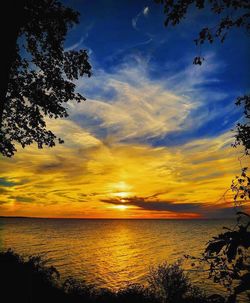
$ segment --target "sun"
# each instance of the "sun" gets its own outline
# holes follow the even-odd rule
[[[114,208],[119,210],[122,211],[126,210],[128,207],[125,205],[115,205]]]
[[[125,198],[129,196],[131,194],[128,192],[116,192],[118,193],[114,193],[114,195],[122,199],[120,200],[123,202],[122,200],[124,200],[121,198]]]
[[[132,190],[131,192],[132,186],[128,184],[124,181],[120,181],[115,183],[109,184],[110,194],[110,195],[119,199],[122,203],[126,202],[126,198],[127,198],[133,195],[133,194]]]
[[[124,181],[120,181],[118,182],[117,182],[109,184],[110,192],[110,196],[114,197],[114,198],[118,204],[112,206],[112,208],[118,210],[123,211],[128,209],[131,207],[130,206],[125,204],[129,201],[129,197],[133,196],[135,194],[130,190],[134,187]]]

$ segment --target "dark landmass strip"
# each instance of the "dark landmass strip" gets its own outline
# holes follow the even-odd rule
[[[209,218],[163,218],[82,218],[58,217],[36,217],[30,216],[32,217],[26,216],[1,216],[0,214],[0,219],[6,219],[10,218],[17,219],[34,219],[63,220],[129,220],[133,221],[140,220],[154,220],[158,221],[162,220],[173,221],[210,221],[219,220],[217,221],[224,220],[234,220],[234,218],[233,217]]]

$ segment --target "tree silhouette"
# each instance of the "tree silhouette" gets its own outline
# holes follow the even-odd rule
[[[234,178],[231,185],[231,189],[234,195],[234,203],[236,211],[236,225],[232,228],[224,227],[225,231],[215,236],[208,242],[202,257],[185,256],[197,262],[193,266],[201,265],[205,264],[205,268],[209,273],[209,278],[225,287],[229,294],[225,300],[221,296],[217,295],[218,299],[220,297],[222,302],[233,303],[238,302],[238,295],[245,294],[250,300],[250,215],[240,209],[250,202],[250,177],[247,175],[248,167],[242,167],[240,175]],[[249,143],[250,137],[249,128],[250,100],[248,96],[238,97],[236,104],[238,106],[243,106],[244,110],[244,122],[238,123],[236,129],[235,141],[232,145],[236,147],[241,144],[245,150],[243,156],[249,157]]]
[[[240,28],[248,33],[250,32],[250,4],[249,0],[208,0],[210,1],[202,0],[155,0],[155,2],[164,5],[164,12],[166,16],[165,22],[165,26],[173,25],[174,26],[178,24],[187,17],[187,13],[190,8],[195,6],[198,10],[207,9],[215,16],[217,16],[218,21],[211,27],[206,26],[200,30],[198,36],[194,41],[197,45],[201,45],[205,42],[213,43],[216,39],[223,43],[227,36],[230,31],[234,28]],[[196,56],[193,63],[201,65],[204,58],[200,56]]]
[[[244,147],[245,155],[249,155],[250,153],[250,95],[245,95],[241,97],[238,97],[235,103],[238,106],[242,106],[244,110],[244,113],[245,119],[242,123],[238,122],[236,129],[236,134],[235,138],[236,138],[235,142],[232,146],[237,147],[238,145],[242,145]]]
[[[79,13],[55,0],[44,0],[40,1],[30,0],[8,0],[1,12],[1,35],[5,44],[3,50],[1,69],[0,108],[0,153],[9,157],[16,153],[15,143],[19,143],[23,147],[36,141],[39,149],[46,145],[50,147],[54,146],[57,138],[51,131],[46,129],[46,117],[51,118],[68,117],[65,103],[71,100],[82,101],[84,97],[75,92],[75,85],[73,81],[84,75],[91,76],[91,68],[86,50],[74,51],[64,51],[63,46],[67,32],[73,25],[79,22]],[[12,22],[5,24],[8,17]],[[63,143],[62,139],[58,138],[58,143]]]

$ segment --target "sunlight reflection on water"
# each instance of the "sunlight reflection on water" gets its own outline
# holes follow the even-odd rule
[[[49,263],[55,265],[63,278],[70,276],[85,280],[98,286],[111,288],[115,290],[124,286],[129,282],[139,282],[144,283],[150,266],[158,264],[163,261],[174,262],[185,254],[198,255],[202,252],[207,241],[219,232],[223,226],[232,226],[233,221],[227,220],[132,220],[87,220],[53,219],[33,219],[1,218],[0,223],[0,249],[13,248],[16,252],[27,255],[39,254],[49,259]],[[218,290],[218,286],[212,284],[203,274],[191,273],[192,281],[209,290]]]

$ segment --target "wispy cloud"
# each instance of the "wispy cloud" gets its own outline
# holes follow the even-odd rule
[[[80,40],[66,48],[65,47],[65,51],[69,51],[74,50],[80,47],[85,39],[86,39],[87,35],[85,35],[81,37]]]
[[[74,50],[78,48],[82,47],[83,42],[87,40],[88,37],[90,32],[94,25],[94,22],[92,22],[92,23],[86,26],[84,30],[84,32],[81,37],[78,41],[70,45],[65,48],[65,51],[69,51]]]
[[[14,182],[10,180],[7,178],[0,178],[0,186],[8,187],[12,187],[18,184],[20,183],[18,182]]]
[[[24,150],[19,150],[15,158],[6,160],[0,164],[4,172],[3,179],[9,177],[17,185],[9,187],[2,186],[3,189],[9,189],[1,192],[1,214],[9,214],[48,216],[69,216],[74,212],[76,217],[83,209],[86,217],[115,217],[120,216],[119,210],[108,206],[126,202],[132,206],[122,215],[141,217],[157,215],[160,210],[161,216],[174,217],[179,213],[183,216],[207,216],[214,210],[232,206],[229,200],[226,206],[224,201],[213,204],[225,191],[231,182],[232,177],[239,169],[236,159],[235,150],[227,146],[231,139],[229,133],[214,139],[195,140],[179,147],[153,147],[149,145],[135,144],[110,144],[94,138],[90,139],[90,135],[83,130],[82,141],[76,138],[62,146],[58,146],[52,149],[37,150],[34,146]],[[55,125],[60,132],[66,131],[65,124],[54,121]],[[212,203],[213,208],[206,208]]]
[[[137,24],[139,20],[140,17],[142,16],[146,17],[149,13],[149,7],[147,6],[143,8],[132,20],[132,26],[135,30],[139,30],[137,26]]]
[[[165,137],[170,133],[191,131],[195,133],[198,128],[204,126],[214,119],[230,114],[233,109],[230,102],[227,106],[223,105],[223,112],[218,109],[228,96],[227,94],[218,90],[211,90],[210,85],[218,81],[216,74],[222,67],[220,63],[214,64],[212,55],[207,57],[207,63],[201,69],[189,64],[180,71],[174,72],[161,79],[155,79],[150,76],[151,62],[135,54],[108,74],[103,70],[98,69],[92,79],[78,82],[78,87],[88,98],[87,102],[71,106],[71,118],[81,126],[85,127],[97,137],[115,142],[146,142]]]
[[[146,16],[149,14],[149,8],[147,5],[143,10],[143,15]]]
[[[102,202],[114,205],[118,205],[133,206],[140,208],[144,210],[162,211],[182,213],[197,213],[201,212],[201,211],[204,206],[204,204],[192,203],[176,203],[176,201],[163,201],[151,200],[147,198],[141,197],[131,197],[127,198],[122,198],[124,199],[117,198],[103,199],[101,200]]]

